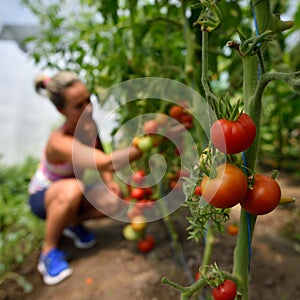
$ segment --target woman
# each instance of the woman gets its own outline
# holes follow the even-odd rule
[[[57,248],[62,234],[74,239],[75,245],[79,248],[89,248],[95,244],[95,235],[87,230],[81,223],[87,219],[103,217],[102,208],[105,209],[106,214],[113,213],[117,208],[117,201],[120,194],[120,189],[113,181],[113,171],[124,167],[143,154],[134,144],[128,148],[115,151],[111,154],[104,153],[97,132],[97,128],[92,118],[92,106],[90,102],[90,94],[86,87],[74,73],[63,71],[51,78],[43,77],[37,78],[35,85],[36,91],[40,93],[45,92],[58,111],[64,116],[64,124],[52,132],[47,143],[39,166],[30,183],[29,190],[29,203],[32,210],[39,217],[45,219],[46,225],[45,239],[40,258],[38,268],[42,275],[45,283],[51,285],[59,283],[71,274],[72,270],[66,260],[63,252]],[[87,168],[97,169],[101,175],[105,185],[98,184],[91,187],[85,186],[79,175]],[[97,203],[97,209],[90,203]]]

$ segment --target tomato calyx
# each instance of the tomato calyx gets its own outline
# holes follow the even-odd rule
[[[220,270],[216,263],[212,265],[208,265],[202,266],[197,270],[196,274],[195,281],[198,281],[201,286],[210,286],[212,289],[212,295],[214,300],[234,300],[237,294],[237,279],[231,274]]]
[[[208,279],[208,283],[212,288],[212,295],[214,300],[234,300],[236,296],[237,292],[237,288],[236,279],[230,274],[226,272],[221,271],[217,265],[216,263],[212,266],[211,267],[211,271],[206,275],[209,275]]]
[[[230,101],[229,96],[227,95],[223,98],[221,97],[218,102],[218,106],[214,109],[216,109],[216,115],[218,119],[225,119],[231,121],[236,121],[240,116],[243,112],[243,110],[240,111],[239,109],[240,105],[240,100],[238,100],[235,104],[231,104]]]
[[[218,163],[219,158],[218,154],[214,151],[214,153],[212,148],[208,147],[209,148],[204,149],[201,154],[200,157],[199,164],[201,172],[205,175],[211,177],[209,178],[214,178],[217,176],[217,172],[216,170]]]
[[[273,170],[272,173],[271,178],[275,180],[277,177],[279,173],[279,171],[277,170]]]

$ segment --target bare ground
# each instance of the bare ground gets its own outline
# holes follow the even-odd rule
[[[45,286],[36,268],[39,253],[39,249],[33,252],[25,263],[16,271],[32,284],[34,290],[27,295],[13,280],[7,280],[0,287],[0,300],[16,299],[33,300],[37,299],[48,300],[56,299],[81,300],[157,300],[180,299],[179,292],[161,283],[163,275],[185,286],[193,281],[193,277],[200,263],[203,252],[203,243],[197,244],[188,240],[186,230],[187,224],[186,217],[188,213],[187,209],[181,208],[171,216],[179,235],[183,256],[179,261],[174,255],[169,234],[162,220],[149,223],[147,231],[155,237],[156,243],[154,250],[147,254],[140,253],[137,249],[135,243],[124,240],[122,236],[123,223],[110,219],[91,221],[86,224],[97,234],[99,240],[96,246],[88,250],[79,250],[74,247],[72,241],[66,238],[62,239],[61,248],[69,253],[70,263],[74,270],[73,276],[56,286]],[[300,195],[299,180],[281,174],[278,179],[284,196],[296,197],[296,202],[292,205],[278,208],[268,215],[259,217],[256,226],[253,242],[251,268],[250,291],[250,299],[275,300],[300,300],[300,284],[299,279],[300,259],[299,242],[291,237],[296,234],[300,235],[300,207],[299,203]],[[226,233],[216,235],[212,260],[217,262],[219,267],[231,272],[236,236],[231,236]],[[239,207],[237,206],[231,210],[231,219],[228,223],[238,221],[239,213]]]

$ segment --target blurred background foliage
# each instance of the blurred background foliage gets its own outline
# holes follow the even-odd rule
[[[23,164],[14,166],[0,165],[0,251],[0,284],[2,275],[7,271],[15,268],[24,261],[27,256],[36,248],[40,247],[41,242],[44,234],[44,223],[33,215],[27,203],[28,194],[27,191],[29,182],[32,175],[35,170],[37,163],[36,159],[32,158],[28,158]]]
[[[40,35],[28,38],[25,42],[28,53],[40,67],[56,69],[69,69],[82,75],[92,92],[96,94],[113,85],[130,79],[148,76],[169,78],[184,83],[202,94],[201,79],[201,32],[199,26],[193,26],[202,9],[199,1],[154,0],[94,1],[88,0],[66,1],[24,0],[24,2],[40,20]],[[299,94],[285,83],[273,82],[266,91],[264,97],[263,122],[260,162],[265,166],[269,166],[299,173],[299,155],[300,115]],[[229,40],[240,42],[236,30],[240,30],[247,37],[253,35],[253,28],[250,1],[227,1],[218,1],[223,15],[219,27],[209,35],[209,71],[211,85],[220,96],[228,93],[234,98],[241,98],[242,78],[242,64],[239,54],[225,46]],[[284,15],[295,22],[293,29],[277,35],[263,53],[267,71],[292,71],[299,70],[300,60],[299,56],[300,42],[296,37],[300,29],[300,5],[296,6],[293,1],[283,0],[274,0],[272,10],[279,15]],[[123,120],[130,118],[128,114]]]

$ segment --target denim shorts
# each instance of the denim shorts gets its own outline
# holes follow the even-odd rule
[[[33,194],[29,195],[29,204],[32,212],[37,216],[42,219],[46,219],[46,210],[44,201],[46,189],[44,189]]]

